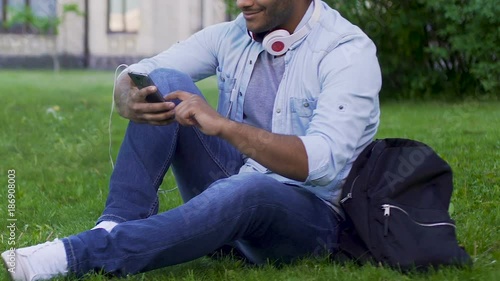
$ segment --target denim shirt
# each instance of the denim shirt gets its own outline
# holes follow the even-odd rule
[[[362,150],[371,142],[377,131],[380,116],[378,96],[381,85],[381,75],[374,44],[361,30],[344,19],[337,11],[322,3],[321,15],[307,36],[295,43],[285,55],[285,70],[275,99],[272,120],[272,132],[277,134],[296,135],[303,141],[308,158],[309,173],[305,182],[298,182],[273,173],[250,158],[239,172],[259,171],[283,182],[300,186],[312,192],[338,210],[338,203],[342,185],[354,161]],[[186,73],[195,81],[200,80],[213,75],[217,75],[219,94],[218,113],[239,122],[243,121],[243,104],[252,71],[258,56],[263,50],[262,44],[251,39],[247,32],[244,18],[240,15],[234,21],[217,24],[201,30],[189,38],[174,45],[167,50],[151,58],[145,59],[129,67],[128,69],[148,73],[157,68],[173,68]],[[312,3],[297,29],[307,24],[311,16],[313,8]]]

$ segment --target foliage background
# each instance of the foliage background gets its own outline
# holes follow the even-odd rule
[[[496,1],[485,0],[323,0],[338,11],[347,19],[358,26],[373,39],[378,48],[378,54],[383,74],[383,82],[382,97],[394,99],[420,99],[425,98],[440,99],[491,98],[498,99],[500,87],[500,64],[499,59],[500,39],[500,6]],[[238,13],[234,0],[226,0],[230,12],[234,14]]]

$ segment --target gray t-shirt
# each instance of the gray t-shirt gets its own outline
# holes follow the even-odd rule
[[[284,56],[276,57],[264,51],[259,56],[256,62],[247,89],[243,109],[243,122],[250,125],[270,131],[272,128],[272,117],[275,98],[280,83],[285,69]]]

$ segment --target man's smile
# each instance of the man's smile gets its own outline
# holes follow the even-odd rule
[[[248,11],[244,11],[242,12],[245,19],[246,20],[252,20],[256,18],[262,11],[263,10],[250,10]]]

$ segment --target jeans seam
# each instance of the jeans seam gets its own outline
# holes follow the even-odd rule
[[[209,155],[210,157],[214,162],[226,175],[228,177],[232,175],[222,164],[215,156],[214,154],[206,144],[202,137],[201,138],[201,133],[198,129],[194,128],[193,129],[194,131],[199,140],[205,149],[205,150]]]
[[[70,240],[71,239],[66,239],[67,243],[69,247],[70,253],[70,257],[67,257],[68,263],[69,261],[68,268],[69,270],[75,272],[75,273],[78,272],[78,264],[76,259],[76,255],[75,255],[73,246]]]
[[[155,186],[158,185],[159,181],[163,178],[165,173],[166,173],[167,167],[168,165],[167,164],[171,158],[173,153],[174,153],[177,142],[173,140],[172,145],[169,150],[169,155],[166,157],[164,162],[160,171],[156,177],[153,183]],[[178,124],[177,127],[174,133],[173,138],[177,138],[180,124],[179,126]]]
[[[112,214],[106,214],[99,217],[97,224],[98,223],[99,223],[106,220],[104,218],[110,217],[111,218],[118,218],[119,220],[120,221],[110,220],[111,221],[119,223],[124,222],[125,222],[128,220],[120,216]]]
[[[175,151],[177,143],[177,141],[173,141],[169,150],[169,153],[165,159],[162,166],[153,183],[154,186],[158,191],[159,187],[159,183],[164,177],[167,171],[168,167],[167,163],[169,162],[172,156],[172,155]],[[158,198],[157,196],[157,200],[155,200],[150,209],[147,216],[148,217],[155,214],[154,213],[156,209],[159,204]],[[178,123],[174,133],[172,137],[173,139],[177,139],[180,125]]]
[[[147,217],[149,217],[155,214],[156,207],[159,206],[159,201],[160,200],[156,199],[151,206],[149,212],[148,211]]]

